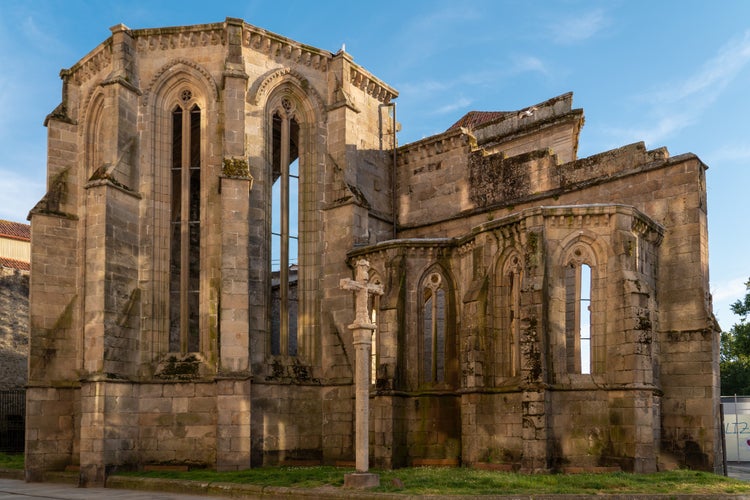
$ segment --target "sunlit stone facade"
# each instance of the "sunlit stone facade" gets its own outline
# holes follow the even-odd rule
[[[579,160],[576,154],[583,113],[568,94],[514,112],[470,113],[444,133],[402,146],[395,145],[395,90],[355,63],[348,53],[318,50],[231,18],[219,24],[140,30],[115,25],[109,38],[62,74],[63,101],[46,119],[48,131],[48,192],[30,214],[32,229],[29,389],[27,395],[27,478],[38,481],[45,471],[79,465],[83,483],[100,485],[109,469],[154,464],[200,465],[226,470],[276,464],[351,463],[354,457],[352,293],[338,287],[360,257],[371,262],[371,277],[385,292],[375,299],[370,428],[371,464],[389,467],[429,464],[481,466],[489,462],[524,471],[611,468],[643,472],[680,465],[713,471],[721,458],[718,389],[718,332],[713,318],[708,283],[705,165],[691,153],[673,157],[664,149],[647,151],[641,142]]]

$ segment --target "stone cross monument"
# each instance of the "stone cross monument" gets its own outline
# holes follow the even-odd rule
[[[383,295],[383,289],[381,285],[369,283],[369,262],[361,258],[356,265],[355,280],[347,279],[340,279],[340,288],[354,291],[356,311],[354,323],[347,327],[352,330],[355,350],[355,435],[356,473],[345,475],[345,486],[359,488],[366,488],[379,486],[379,476],[368,472],[369,466],[369,405],[370,365],[372,334],[376,327],[371,321],[368,310],[368,301],[369,295]]]

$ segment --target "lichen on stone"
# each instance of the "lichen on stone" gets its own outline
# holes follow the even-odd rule
[[[244,158],[231,157],[229,158],[224,158],[223,161],[222,175],[226,177],[235,178],[246,178],[250,177],[248,161]]]

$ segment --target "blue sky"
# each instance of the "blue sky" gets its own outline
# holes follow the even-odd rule
[[[399,143],[404,144],[443,131],[469,110],[517,110],[569,91],[574,91],[574,106],[584,108],[586,119],[579,148],[579,158],[641,140],[650,149],[666,146],[672,155],[694,152],[708,165],[709,224],[711,283],[717,317],[725,329],[738,320],[727,306],[744,294],[744,282],[750,278],[750,212],[746,204],[750,187],[750,0],[699,1],[695,0],[527,1],[311,1],[162,1],[0,0],[0,218],[24,222],[28,211],[44,193],[46,133],[42,120],[61,101],[60,69],[70,67],[110,35],[109,27],[122,22],[132,29],[217,22],[231,16],[298,41],[335,52],[344,44],[355,61],[398,90]]]

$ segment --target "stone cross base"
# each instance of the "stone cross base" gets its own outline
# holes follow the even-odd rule
[[[378,487],[380,484],[380,479],[378,474],[366,472],[353,472],[355,473],[346,474],[344,478],[344,487],[348,488],[363,489]]]

